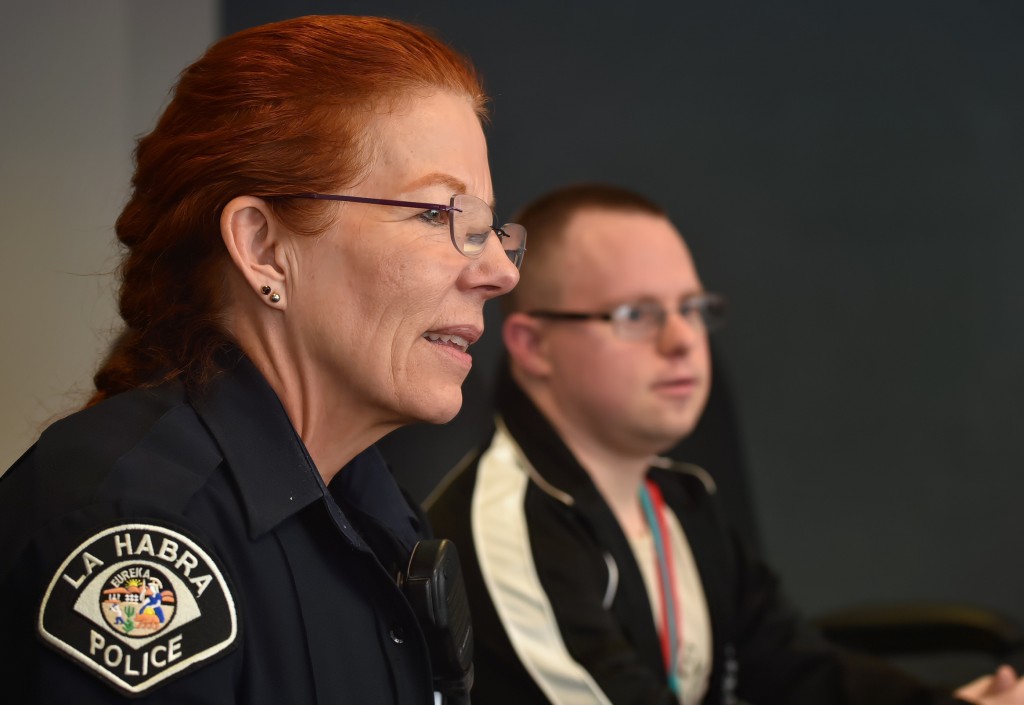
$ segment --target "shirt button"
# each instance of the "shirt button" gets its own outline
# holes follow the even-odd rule
[[[396,625],[391,628],[389,633],[390,637],[394,643],[399,644],[404,643],[404,629],[400,625]]]

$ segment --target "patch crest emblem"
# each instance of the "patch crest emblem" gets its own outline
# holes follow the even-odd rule
[[[87,539],[66,558],[50,582],[40,608],[38,628],[43,640],[129,694],[138,695],[230,648],[238,636],[238,621],[234,600],[222,571],[203,547],[179,531],[158,524],[128,523],[106,528]]]

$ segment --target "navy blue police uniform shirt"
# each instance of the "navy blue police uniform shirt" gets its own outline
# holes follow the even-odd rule
[[[269,385],[245,357],[196,396],[176,384],[121,394],[55,423],[0,480],[0,628],[6,645],[0,661],[0,703],[111,703],[129,698],[146,703],[302,703],[427,705],[434,702],[429,658],[421,629],[394,579],[424,529],[374,447],[358,456],[326,487]]]

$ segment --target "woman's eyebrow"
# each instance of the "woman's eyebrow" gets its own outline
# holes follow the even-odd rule
[[[414,191],[428,186],[441,185],[448,186],[451,190],[451,194],[464,194],[467,190],[467,185],[459,179],[449,174],[441,172],[433,172],[416,179],[407,185],[404,190],[406,192]]]

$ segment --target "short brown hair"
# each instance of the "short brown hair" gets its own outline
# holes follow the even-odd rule
[[[220,235],[219,216],[230,199],[245,195],[268,197],[308,191],[328,192],[357,183],[369,167],[373,145],[370,130],[374,117],[419,90],[441,90],[467,95],[482,118],[486,99],[476,73],[466,59],[422,29],[391,19],[349,16],[311,16],[255,27],[220,40],[181,74],[172,99],[152,132],[137,143],[132,195],[116,223],[116,233],[125,251],[120,266],[119,309],[125,325],[95,376],[96,391],[90,403],[126,390],[178,378],[199,386],[218,372],[221,352],[233,344],[224,322],[224,269],[229,260]],[[335,210],[327,203],[293,200],[268,200],[268,207],[295,231],[313,235],[325,231]]]
[[[556,299],[559,293],[557,271],[550,271],[557,266],[557,254],[562,243],[566,225],[577,212],[591,209],[624,212],[639,212],[661,217],[667,217],[663,208],[645,196],[616,185],[594,183],[582,183],[563,187],[547,193],[525,206],[514,219],[526,228],[528,235],[528,252],[518,286],[501,299],[502,310],[506,313],[525,310],[546,304]]]

